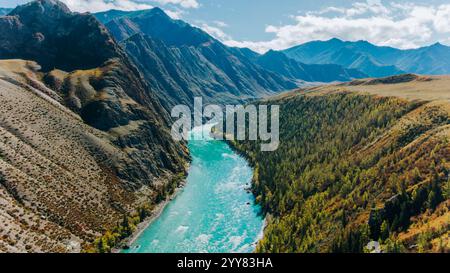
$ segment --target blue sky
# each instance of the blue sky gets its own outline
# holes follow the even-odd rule
[[[354,1],[342,0],[315,0],[311,1],[289,0],[147,0],[63,0],[72,10],[95,12],[113,8],[129,10],[142,9],[159,6],[168,12],[172,17],[182,19],[192,24],[202,28],[209,33],[229,45],[236,46],[249,47],[259,52],[263,52],[269,49],[282,49],[312,40],[324,40],[335,37],[347,40],[366,40],[379,45],[386,45],[401,48],[413,48],[432,44],[438,42],[450,45],[450,0],[427,0],[426,2],[417,0],[358,0]],[[0,0],[0,7],[11,7],[29,1],[25,0]]]

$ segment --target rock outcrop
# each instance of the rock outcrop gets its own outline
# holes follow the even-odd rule
[[[92,15],[73,13],[61,2],[52,0],[38,0],[16,8],[8,16],[0,17],[0,59],[17,59],[0,61],[0,176],[1,215],[10,228],[0,230],[0,251],[80,251],[80,246],[88,242],[116,223],[125,214],[133,211],[140,205],[154,202],[157,192],[176,176],[185,171],[185,164],[188,157],[184,143],[175,143],[170,136],[170,118],[152,89],[145,82],[137,69],[103,26]],[[40,226],[32,219],[25,224],[27,218],[44,218]]]

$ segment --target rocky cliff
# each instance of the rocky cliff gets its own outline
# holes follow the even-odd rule
[[[0,251],[80,251],[80,246],[90,241],[112,226],[124,215],[142,205],[154,202],[157,194],[173,177],[184,171],[187,153],[184,143],[174,143],[170,136],[168,115],[151,89],[145,82],[136,68],[102,25],[92,15],[73,13],[62,3],[52,0],[39,0],[16,8],[8,16],[0,17],[0,59],[24,59],[30,61],[14,60],[0,61],[0,127],[1,131],[0,152],[0,186],[3,206],[1,216],[8,225],[2,225],[0,244]]]

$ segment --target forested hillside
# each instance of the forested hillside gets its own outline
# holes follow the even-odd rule
[[[450,251],[449,232],[450,104],[448,99],[431,101],[374,95],[357,91],[368,87],[381,92],[400,88],[414,82],[427,85],[431,94],[439,87],[448,87],[448,79],[428,78],[415,78],[405,79],[401,77],[387,79],[384,84],[367,81],[297,91],[260,103],[280,104],[280,148],[274,152],[260,152],[259,142],[232,142],[233,146],[247,156],[255,169],[253,188],[259,202],[270,219],[263,238],[256,249],[261,252],[363,252],[367,243],[373,240],[381,242],[384,252],[407,252]],[[392,84],[397,81],[409,81],[405,83]]]

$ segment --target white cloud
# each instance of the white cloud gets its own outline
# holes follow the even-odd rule
[[[224,23],[226,22],[220,21],[214,21],[214,24],[218,26],[218,27],[225,28],[223,27],[228,27],[228,24]]]
[[[221,28],[217,27],[211,26],[205,23],[202,23],[196,27],[202,28],[201,29],[217,39],[222,41],[226,41],[231,40],[231,37],[224,32]]]
[[[333,38],[339,38],[345,40],[365,40],[380,45],[392,46],[400,48],[413,48],[434,43],[437,36],[441,38],[442,42],[447,42],[445,33],[450,33],[450,4],[444,4],[439,6],[412,4],[384,4],[378,0],[354,3],[348,10],[340,7],[330,7],[320,11],[301,14],[293,17],[294,23],[280,26],[268,25],[265,30],[268,33],[274,33],[275,39],[257,42],[249,41],[237,41],[232,39],[227,35],[221,34],[222,38],[215,36],[230,46],[247,47],[262,53],[270,49],[278,50],[314,40],[325,40]]]
[[[445,33],[449,33],[450,31],[450,5],[442,5],[437,11],[433,21],[434,23],[434,27],[439,31]]]
[[[93,13],[113,9],[123,10],[127,11],[147,9],[152,8],[152,6],[147,4],[139,3],[129,0],[114,0],[110,1],[104,0],[60,0],[63,2],[73,11],[82,12],[86,12],[88,11]]]
[[[179,5],[184,8],[198,8],[200,5],[197,0],[154,0],[157,2],[161,4],[172,4]]]
[[[274,33],[278,42],[278,47],[285,47],[313,40],[324,40],[336,37],[346,40],[367,40],[382,45],[389,45],[404,48],[413,47],[426,41],[431,37],[433,31],[427,22],[416,18],[407,18],[400,20],[395,20],[391,18],[379,17],[358,18],[354,19],[345,17],[325,17],[310,15],[296,17],[297,24],[278,27],[274,26],[268,26],[265,32]]]
[[[171,10],[163,9],[166,14],[173,19],[181,19],[182,15],[184,12],[181,10]]]
[[[92,12],[92,13],[104,11],[112,9],[123,10],[127,11],[140,10],[153,8],[153,6],[151,5],[131,0],[60,0],[63,2],[73,11],[82,12]],[[162,5],[169,4],[179,5],[184,8],[199,8],[199,3],[195,0],[154,0]],[[175,19],[180,19],[183,11],[178,9],[176,10],[172,10],[164,9],[165,12],[171,17]]]
[[[390,10],[383,5],[380,0],[367,0],[367,2],[357,2],[353,4],[351,8],[329,7],[319,11],[308,13],[311,15],[322,15],[330,13],[337,13],[344,14],[349,17],[359,16],[367,14],[388,15],[390,14]]]
[[[97,12],[106,11],[112,9],[128,11],[150,9],[154,6],[147,4],[139,3],[134,1],[128,0],[60,0],[68,6],[70,10],[78,12],[89,12],[93,13]],[[180,9],[171,10],[163,9],[165,13],[169,16],[174,19],[180,19],[184,11]]]
[[[400,3],[377,0],[365,0],[367,1],[353,3],[350,8],[336,7],[330,7],[317,11],[302,13],[292,17],[293,23],[285,25],[270,25],[265,28],[265,32],[274,34],[273,40],[263,41],[239,41],[235,40],[223,30],[228,25],[220,21],[214,21],[208,24],[199,22],[199,27],[229,46],[247,47],[262,53],[270,49],[283,49],[306,42],[314,40],[326,40],[332,38],[339,38],[345,40],[365,40],[380,45],[394,46],[400,48],[413,48],[434,43],[437,39],[441,42],[450,43],[449,35],[450,31],[450,4],[443,4],[438,6],[410,3]],[[80,12],[97,12],[111,9],[128,10],[152,9],[152,6],[135,0],[62,0],[72,10]],[[180,19],[184,9],[201,7],[198,0],[153,0],[162,5],[170,4],[180,6],[172,10],[164,10],[173,19]]]

